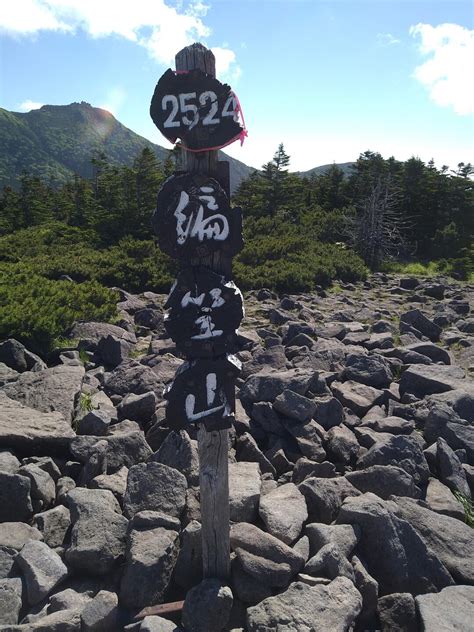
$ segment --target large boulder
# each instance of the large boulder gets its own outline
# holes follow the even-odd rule
[[[474,613],[474,586],[462,586],[452,586],[445,588],[438,593],[421,595],[416,597],[416,604],[420,619],[423,632],[469,632],[472,628]]]
[[[465,376],[464,370],[460,367],[453,365],[441,365],[435,364],[429,365],[418,364],[414,365],[410,365],[402,374],[399,385],[401,395],[408,393],[419,398],[423,398],[428,395],[453,390],[461,387]]]
[[[152,451],[141,431],[137,430],[136,431],[124,432],[109,435],[104,437],[84,435],[75,437],[71,442],[70,449],[73,456],[82,463],[87,463],[96,450],[95,445],[101,440],[107,442],[108,446],[107,453],[107,472],[114,472],[118,470],[122,467],[129,467],[145,461],[152,455]]]
[[[8,397],[0,389],[0,445],[4,448],[10,448],[29,455],[34,454],[54,454],[64,452],[75,434],[71,427],[70,423],[66,421],[62,413],[58,412],[42,412],[22,404]]]
[[[261,497],[260,502],[259,513],[261,518],[265,524],[269,533],[279,539],[283,542],[290,545],[295,542],[301,533],[302,527],[308,516],[305,498],[293,483],[288,483],[278,487]]]
[[[304,564],[304,558],[297,552],[273,536],[248,523],[238,523],[231,527],[230,537],[231,547],[235,552],[245,572],[266,585],[273,587],[282,587],[287,585],[293,576],[301,570]]]
[[[105,490],[96,490],[81,488],[75,488],[66,495],[67,502],[70,509],[72,522],[71,541],[65,555],[67,563],[76,570],[95,575],[107,575],[123,557],[125,552],[126,539],[128,520],[120,514],[120,507],[112,492]]]
[[[356,498],[347,498],[342,506],[337,519],[337,523],[358,525],[362,532],[358,547],[368,565],[369,574],[379,583],[381,593],[385,595],[394,592],[408,591],[415,595],[439,590],[453,583],[452,578],[445,566],[427,547],[424,541],[411,524],[395,515],[385,503],[373,494],[368,493]]]
[[[59,365],[55,367],[36,372],[28,372],[22,373],[16,382],[5,385],[2,390],[6,395],[24,405],[44,413],[55,411],[59,412],[68,421],[72,423],[81,390],[85,370],[82,366]]]
[[[314,373],[295,369],[283,372],[275,372],[263,371],[248,378],[241,388],[240,393],[240,399],[246,405],[262,401],[273,402],[286,388],[301,395],[305,395],[310,388],[315,378]]]
[[[312,477],[306,479],[299,485],[299,489],[305,498],[308,510],[309,519],[314,522],[321,522],[329,524],[335,519],[345,498],[349,496],[357,496],[361,493],[344,477],[326,478],[320,478]]]
[[[38,371],[46,368],[45,364],[40,357],[30,351],[21,343],[14,339],[8,339],[0,343],[0,362],[15,371],[21,373],[27,371]]]
[[[187,593],[183,608],[182,617],[182,621],[187,632],[222,632],[226,626],[230,616],[233,603],[233,596],[230,588],[217,579],[212,578],[203,580],[200,584],[194,587]]]
[[[175,469],[157,462],[150,462],[137,464],[130,468],[128,475],[127,488],[124,498],[124,514],[130,518],[136,513],[143,510],[150,510],[159,511],[178,518],[184,509],[186,498],[187,482],[185,476]]]
[[[419,534],[428,548],[446,567],[457,582],[474,584],[474,530],[459,520],[433,511],[408,498],[396,497],[392,509],[395,515],[409,523]]]
[[[28,541],[24,546],[16,558],[16,562],[21,569],[26,583],[27,598],[30,605],[35,605],[44,599],[61,582],[67,578],[68,570],[57,553],[52,550],[48,545],[43,542],[37,541]]]
[[[191,440],[189,434],[184,430],[178,431],[171,431],[165,439],[156,453],[151,456],[150,460],[158,462],[173,468],[184,474],[190,486],[199,484],[199,457],[196,443]]]
[[[116,394],[125,396],[131,393],[139,395],[152,391],[159,394],[163,391],[164,383],[160,376],[149,367],[145,366],[134,360],[127,360],[118,365],[113,371],[105,375],[104,387],[107,394]]]
[[[179,552],[179,534],[175,531],[163,527],[149,528],[134,528],[129,532],[127,547],[125,566],[120,588],[120,604],[129,608],[141,608],[161,602],[170,581],[172,572]]]
[[[358,459],[357,465],[358,469],[364,469],[376,465],[390,465],[399,467],[405,470],[413,479],[416,484],[421,484],[426,482],[429,477],[429,468],[419,442],[414,437],[402,435],[394,435],[387,440],[377,442],[364,454]]]
[[[285,632],[345,632],[352,627],[362,607],[362,597],[350,580],[344,577],[339,577],[326,586],[318,585],[313,587],[301,582],[294,583],[284,592],[276,596],[266,599],[257,605],[247,610],[247,624],[248,632],[276,632],[280,629]]]
[[[351,380],[377,388],[381,388],[388,387],[393,378],[389,363],[380,355],[349,354],[346,359],[346,364],[343,375],[346,380]]]
[[[343,383],[339,382],[333,382],[331,389],[333,393],[342,404],[360,417],[364,416],[372,406],[383,403],[386,397],[384,391],[352,380],[349,380]]]
[[[261,479],[259,463],[242,461],[229,464],[229,491],[230,519],[234,522],[252,522],[256,519],[257,515],[261,489]]]
[[[31,496],[31,483],[28,477],[17,474],[12,474],[0,471],[0,522],[14,522],[29,521],[32,515],[33,511]]]
[[[22,605],[22,582],[20,578],[0,578],[0,629],[6,629],[2,626],[14,626],[13,629],[15,629],[19,616]]]

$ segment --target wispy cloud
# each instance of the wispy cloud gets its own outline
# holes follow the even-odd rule
[[[419,50],[422,55],[429,58],[423,63],[414,69],[414,77],[427,88],[430,98],[438,105],[444,107],[452,107],[457,114],[464,115],[474,113],[474,95],[468,74],[474,58],[474,31],[459,25],[446,23],[435,26],[420,23],[410,28],[410,34],[419,41]]]
[[[401,40],[397,38],[390,33],[378,33],[376,37],[378,46],[390,46],[394,45],[402,43],[401,42]]]
[[[73,33],[80,29],[96,38],[119,36],[146,48],[151,57],[162,65],[172,65],[176,52],[195,41],[205,41],[211,34],[211,29],[205,24],[204,20],[210,7],[200,0],[180,4],[179,8],[167,5],[164,0],[3,0],[0,18],[0,32],[15,36],[33,35],[41,31],[60,31]],[[226,73],[235,73],[238,68],[235,55],[230,48],[217,49],[219,57],[218,64]]]
[[[25,100],[25,101],[21,103],[18,107],[19,111],[24,112],[29,112],[29,111],[41,108],[44,104],[30,100]]]

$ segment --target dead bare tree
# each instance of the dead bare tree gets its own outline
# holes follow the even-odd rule
[[[368,198],[357,206],[357,214],[347,218],[347,235],[351,244],[371,270],[377,270],[383,261],[398,254],[405,245],[404,233],[408,227],[407,222],[402,219],[399,209],[400,192],[393,186],[390,177],[385,178],[379,177],[376,181]]]

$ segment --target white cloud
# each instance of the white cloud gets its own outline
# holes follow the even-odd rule
[[[236,56],[234,52],[228,48],[216,47],[212,47],[212,51],[216,59],[216,76],[226,78],[230,81],[237,81],[241,75],[241,69],[236,62]]]
[[[390,33],[378,33],[377,36],[377,42],[379,46],[388,46],[395,45],[401,43],[401,40],[400,40],[395,37]]]
[[[25,101],[21,103],[18,107],[20,111],[25,112],[29,112],[29,111],[41,108],[44,104],[30,100],[25,100]]]
[[[195,41],[202,41],[211,35],[211,30],[204,22],[209,6],[200,0],[189,1],[185,9],[168,6],[163,0],[2,0],[2,8],[0,18],[0,31],[12,35],[31,35],[45,30],[74,32],[81,29],[93,37],[119,36],[145,47],[152,58],[164,65],[172,65],[176,52]],[[235,54],[228,48],[218,49],[222,68],[236,71]]]
[[[430,57],[414,70],[414,77],[428,89],[430,97],[436,104],[445,107],[452,107],[457,114],[466,115],[474,112],[474,95],[469,77],[469,71],[474,60],[474,31],[456,24],[441,24],[435,27],[430,24],[420,24],[410,27],[410,34],[414,37],[419,39],[419,50],[422,55]]]

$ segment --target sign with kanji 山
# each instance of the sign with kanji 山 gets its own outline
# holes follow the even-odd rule
[[[240,120],[240,106],[236,96],[227,84],[223,84],[214,77],[196,69],[186,72],[177,73],[169,69],[163,75],[157,83],[151,103],[150,114],[155,124],[164,136],[173,143],[180,139],[182,147],[190,151],[202,151],[217,150],[246,135],[245,129]]]
[[[186,362],[179,368],[172,383],[165,392],[164,396],[167,401],[166,418],[169,426],[174,429],[186,428],[189,424],[197,422],[204,424],[208,431],[230,427],[234,417],[234,402],[235,381],[240,372],[241,363],[234,355],[228,355],[217,359],[199,359]]]
[[[213,357],[234,351],[236,332],[243,317],[243,301],[241,292],[232,281],[226,281],[223,276],[201,266],[193,268],[187,268],[180,273],[172,288],[165,306],[168,311],[165,317],[166,331],[176,344],[177,348],[190,358]]]
[[[158,236],[159,245],[162,251],[175,258],[188,260],[200,257],[207,257],[218,250],[231,258],[243,248],[241,209],[231,208],[226,193],[215,179],[199,174],[185,174],[172,176],[166,180],[158,195],[157,206],[153,219],[153,226]]]

